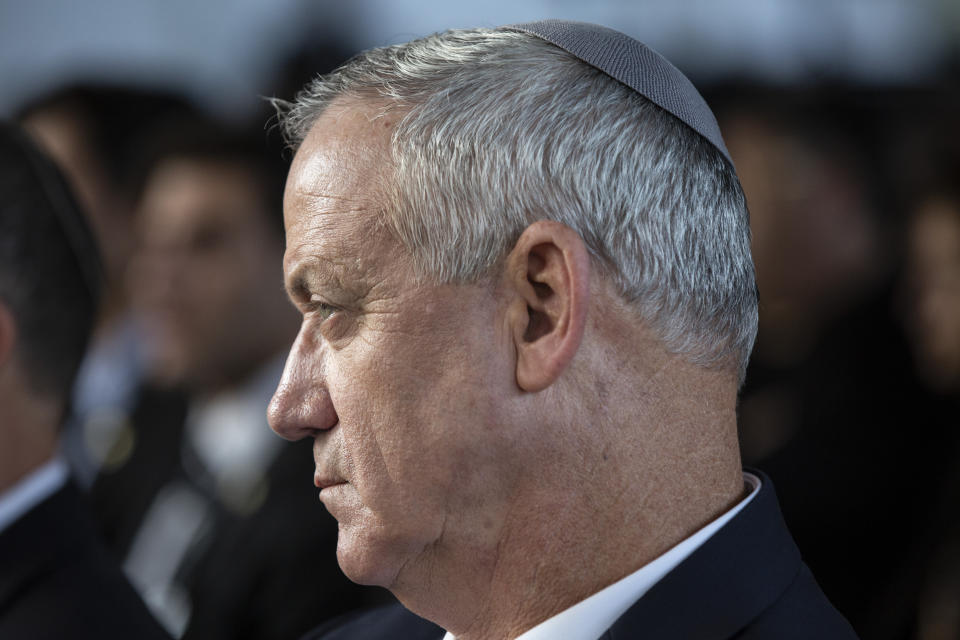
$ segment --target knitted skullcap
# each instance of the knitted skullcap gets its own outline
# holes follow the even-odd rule
[[[562,49],[634,90],[679,119],[710,142],[728,159],[732,161],[723,141],[716,118],[703,98],[687,77],[662,56],[642,43],[622,33],[606,27],[588,23],[550,19],[542,21],[509,25],[500,29],[524,32],[540,38]]]

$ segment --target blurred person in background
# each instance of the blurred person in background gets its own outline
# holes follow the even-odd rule
[[[146,333],[148,378],[152,386],[181,388],[189,398],[185,414],[176,419],[141,413],[132,425],[137,445],[121,467],[100,470],[90,495],[107,539],[124,561],[124,569],[156,615],[175,636],[200,639],[291,638],[318,620],[360,604],[371,593],[346,581],[332,554],[336,536],[336,524],[316,508],[316,497],[304,481],[312,474],[308,445],[289,445],[269,431],[264,413],[282,370],[287,347],[296,332],[297,320],[285,297],[278,268],[284,248],[280,201],[286,167],[278,151],[268,156],[263,133],[252,137],[197,116],[166,123],[146,145],[142,184],[137,206],[139,246],[127,280],[135,311]]]
[[[960,637],[960,171],[955,178],[918,196],[907,222],[903,314],[918,375],[932,393],[931,404],[941,407],[937,415],[949,454],[947,482],[931,483],[927,490],[940,499],[940,534],[930,541],[933,559],[925,573],[919,617],[919,640],[947,640]],[[952,166],[956,170],[960,165],[960,153],[953,158]]]
[[[167,638],[98,539],[77,487],[70,480],[66,463],[57,453],[57,435],[66,410],[72,384],[94,322],[101,285],[100,267],[95,240],[62,175],[18,127],[0,122],[0,637],[11,640]]]
[[[814,349],[825,328],[860,302],[875,285],[884,268],[877,215],[867,171],[854,140],[828,119],[794,106],[789,96],[754,100],[740,96],[736,107],[728,107],[720,119],[750,201],[753,254],[757,267],[758,286],[764,297],[753,364],[786,369],[804,360]]]
[[[63,170],[87,212],[104,258],[104,287],[91,344],[78,373],[70,404],[70,415],[61,438],[62,449],[78,483],[87,489],[100,467],[121,464],[134,445],[129,425],[134,407],[146,405],[137,392],[145,367],[141,333],[131,317],[125,286],[126,269],[134,249],[133,204],[139,141],[157,121],[188,110],[188,101],[173,93],[106,84],[74,83],[39,96],[20,109],[19,120]],[[148,403],[152,412],[178,411],[178,397],[156,396]]]
[[[925,194],[924,199],[918,201],[910,216],[907,228],[906,283],[908,300],[905,310],[905,319],[918,373],[929,387],[945,395],[956,396],[960,388],[960,181],[954,187],[955,191],[944,190]]]
[[[890,113],[872,113],[856,96],[833,92],[788,91],[774,97],[742,95],[738,107],[726,109],[722,123],[750,205],[760,297],[760,331],[740,403],[740,426],[745,460],[772,474],[784,503],[784,516],[823,588],[864,640],[903,640],[917,637],[925,573],[937,562],[934,550],[943,528],[941,491],[956,465],[951,430],[944,422],[942,407],[916,376],[910,346],[897,314],[897,238],[891,184],[902,176],[887,173],[869,150],[888,143]]]

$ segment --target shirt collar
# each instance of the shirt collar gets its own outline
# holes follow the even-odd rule
[[[13,486],[0,494],[0,532],[6,529],[34,507],[49,497],[66,484],[69,476],[69,471],[66,463],[61,457],[54,457],[25,476]]]
[[[257,480],[265,473],[284,444],[283,439],[272,433],[267,424],[266,409],[282,375],[286,354],[277,354],[240,387],[194,403],[190,407],[186,423],[187,434],[192,446],[207,470],[218,482],[234,485]]]

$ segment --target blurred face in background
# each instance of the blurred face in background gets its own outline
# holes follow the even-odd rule
[[[768,121],[749,112],[727,117],[722,124],[727,143],[749,203],[752,235],[752,250],[763,304],[756,357],[789,367],[806,357],[824,326],[852,306],[876,276],[880,258],[878,233],[862,173],[858,169],[858,159],[846,142],[829,138],[829,131],[818,131],[818,138],[794,131],[789,124]]]
[[[915,212],[909,226],[908,239],[907,271],[910,302],[907,309],[908,329],[920,372],[927,382],[941,391],[960,391],[960,201],[937,198],[926,201]]]
[[[157,166],[147,183],[138,209],[142,246],[130,274],[131,297],[147,331],[153,378],[161,384],[180,384],[195,390],[210,391],[239,382],[277,352],[287,346],[295,334],[296,318],[286,301],[279,268],[284,250],[279,233],[272,229],[258,178],[245,166],[214,160],[170,159]]]

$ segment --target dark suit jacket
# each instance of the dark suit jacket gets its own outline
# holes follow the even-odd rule
[[[96,538],[92,524],[83,510],[79,492],[71,485],[67,485],[31,510],[0,533],[0,636],[3,640],[120,639],[169,640]]]
[[[802,561],[798,550],[784,524],[770,479],[761,473],[753,472],[761,477],[762,487],[758,495],[732,520],[652,588],[607,630],[600,640],[625,640],[635,638],[647,640],[855,640],[856,636],[849,624],[831,605]],[[335,623],[320,627],[307,637],[311,640],[322,638],[326,640],[408,638],[414,640],[438,640],[443,637],[443,630],[396,605],[348,619],[339,626]]]

